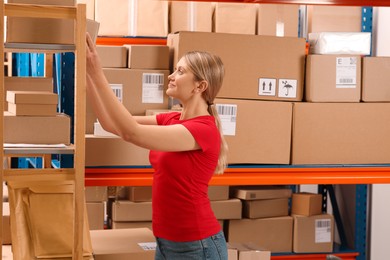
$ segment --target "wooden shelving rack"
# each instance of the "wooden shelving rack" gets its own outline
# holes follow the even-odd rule
[[[74,184],[74,211],[73,246],[72,259],[83,259],[83,240],[84,206],[85,138],[84,139],[85,127],[85,100],[86,68],[86,45],[85,41],[86,29],[86,8],[85,4],[79,4],[76,6],[57,6],[41,5],[19,4],[6,4],[1,0],[1,5],[0,14],[2,18],[0,22],[0,27],[4,29],[4,17],[52,18],[55,19],[71,19],[75,21],[75,39],[74,44],[61,45],[53,44],[17,44],[5,43],[1,44],[0,59],[4,62],[4,52],[30,52],[51,54],[53,53],[74,52],[75,56],[75,82],[73,139],[73,144],[63,149],[39,149],[27,148],[9,149],[4,147],[4,138],[2,133],[0,136],[0,147],[3,152],[0,164],[0,174],[1,182],[11,180],[16,181],[21,180],[25,181],[34,180],[44,181],[57,180],[71,180]],[[4,159],[12,157],[45,157],[50,159],[52,154],[73,154],[74,163],[72,168],[64,168],[56,169],[52,168],[34,169],[14,169],[10,168],[4,169]],[[4,101],[1,97],[0,102],[1,111],[0,116],[0,128],[4,129],[4,117],[3,115]],[[0,73],[0,89],[4,96],[4,74]],[[0,38],[4,39],[4,30],[1,28]],[[1,68],[4,73],[4,65],[2,61]],[[2,232],[2,225],[0,222],[0,232]],[[3,194],[1,184],[0,193]],[[0,206],[0,211],[2,214],[2,206]],[[50,167],[50,163],[46,165]]]

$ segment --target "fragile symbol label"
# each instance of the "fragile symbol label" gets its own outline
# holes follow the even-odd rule
[[[258,95],[263,96],[275,96],[276,92],[276,79],[270,78],[260,78],[259,81],[258,91]]]

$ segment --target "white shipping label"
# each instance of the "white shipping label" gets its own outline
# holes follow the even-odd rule
[[[315,243],[330,243],[331,241],[331,220],[329,219],[318,219],[316,220],[315,221]]]
[[[216,108],[221,122],[223,135],[230,136],[235,136],[236,132],[236,125],[237,109],[237,105],[231,104],[216,104]]]
[[[337,57],[336,60],[336,88],[356,88],[357,70],[357,57]]]
[[[289,98],[296,98],[297,96],[297,80],[289,79],[279,79],[278,84],[278,97]]]
[[[142,86],[142,103],[158,103],[162,104],[163,103],[164,91],[164,74],[160,73],[143,73]]]
[[[113,91],[115,95],[122,104],[123,102],[123,84],[110,84],[110,86]]]
[[[280,21],[279,20],[276,24],[276,36],[279,37],[284,37],[284,22]]]
[[[276,90],[276,79],[272,78],[259,78],[258,95],[261,96],[275,96]]]
[[[139,246],[145,251],[156,250],[157,245],[156,242],[146,242],[144,243],[138,243]]]

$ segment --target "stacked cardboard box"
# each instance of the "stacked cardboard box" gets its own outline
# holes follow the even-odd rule
[[[291,213],[294,219],[294,228],[293,251],[297,253],[333,252],[334,232],[334,220],[332,215],[322,213],[322,194],[301,193],[297,193],[292,195],[292,208]]]
[[[90,230],[100,230],[105,228],[105,219],[106,205],[108,198],[108,192],[106,186],[95,186],[91,187],[85,187],[85,194],[86,206],[88,218],[89,226]]]

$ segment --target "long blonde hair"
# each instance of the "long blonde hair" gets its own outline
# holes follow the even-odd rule
[[[183,57],[185,60],[189,70],[193,73],[196,81],[200,81],[204,80],[208,82],[208,87],[203,93],[203,97],[208,105],[208,111],[215,119],[216,125],[219,130],[221,138],[221,144],[219,157],[218,162],[215,173],[218,174],[223,174],[227,166],[227,159],[228,147],[225,139],[222,132],[222,128],[220,119],[214,104],[214,100],[222,86],[223,81],[225,72],[224,70],[224,66],[221,59],[216,55],[207,52],[201,51],[193,51],[186,53]]]

